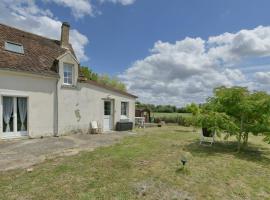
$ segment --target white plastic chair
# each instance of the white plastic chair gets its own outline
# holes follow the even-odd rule
[[[137,127],[140,128],[145,128],[145,118],[143,117],[135,117],[135,125],[139,126]]]
[[[98,122],[96,121],[92,121],[90,125],[91,125],[90,129],[91,127],[91,133],[96,134],[102,133],[101,132],[101,128]]]
[[[210,133],[210,136],[209,134],[210,130],[207,131],[207,129],[204,130],[203,128],[201,131],[200,145],[202,145],[204,143],[210,143],[211,147],[215,141],[215,137],[216,133],[214,132],[215,133]]]

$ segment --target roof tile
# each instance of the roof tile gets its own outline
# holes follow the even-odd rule
[[[54,66],[56,58],[65,53],[67,50],[61,47],[59,41],[51,39],[30,33],[11,27],[1,24],[0,25],[0,69],[7,69],[25,72],[37,73],[45,75],[54,76],[58,76],[55,66]],[[24,49],[24,54],[15,53],[5,50],[5,42],[7,41],[22,44]],[[70,50],[75,57],[74,51],[70,45]]]

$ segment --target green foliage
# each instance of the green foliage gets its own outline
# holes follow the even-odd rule
[[[185,107],[179,107],[181,108],[177,108],[177,113],[188,113],[188,112]]]
[[[157,105],[155,108],[155,112],[168,113],[173,113],[177,111],[177,110],[176,106],[168,105]]]
[[[155,108],[156,106],[152,104],[145,104],[138,101],[136,101],[136,107],[137,109],[144,108],[150,109],[152,112],[155,112]]]
[[[176,106],[172,105],[160,105],[148,104],[144,104],[140,102],[136,102],[136,108],[147,108],[151,110],[152,112],[163,113],[186,113],[189,112],[185,109],[187,108],[177,108]]]
[[[186,110],[191,113],[192,113],[193,116],[195,116],[199,114],[200,113],[200,109],[198,105],[194,103],[192,103],[186,106]]]
[[[92,70],[87,67],[83,66],[79,67],[81,68],[81,71],[84,76],[89,80],[97,81],[98,79],[98,74],[93,72]]]
[[[125,84],[121,82],[120,81],[118,78],[114,77],[109,77],[111,76],[104,74],[106,75],[100,75],[98,78],[98,82],[108,86],[110,86],[119,90],[125,91],[127,90]]]
[[[248,136],[250,132],[255,135],[259,134],[263,134],[267,136],[265,140],[269,141],[270,123],[270,96],[265,92],[258,91],[250,92],[247,88],[243,87],[233,87],[229,88],[225,87],[219,87],[214,90],[214,96],[208,99],[206,104],[202,108],[198,118],[198,122],[201,126],[209,128],[218,132],[223,131],[227,132],[227,137],[231,135],[236,135],[238,142],[238,149],[239,151],[242,145],[246,146],[248,141]],[[196,117],[198,115],[194,105],[192,106]]]
[[[193,123],[193,119],[192,117],[177,115],[175,116],[166,116],[154,117],[154,123],[159,123],[160,121],[164,121],[166,123],[172,123],[187,127],[191,126]]]
[[[85,78],[88,78],[86,79],[96,81],[98,82],[105,85],[110,86],[119,90],[123,91],[127,91],[125,84],[121,82],[115,77],[111,77],[108,75],[98,75],[98,74],[93,72],[90,68],[83,66],[81,66],[81,71]]]
[[[225,137],[227,138],[232,135],[234,135],[237,133],[238,129],[238,128],[235,124],[227,114],[213,111],[203,110],[201,112],[195,120],[195,124],[194,125],[200,126],[204,128],[206,128],[214,132],[219,136],[220,136],[221,132],[225,132],[224,131],[227,133]]]

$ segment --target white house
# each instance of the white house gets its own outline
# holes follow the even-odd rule
[[[134,121],[135,113],[135,104],[136,96],[101,84],[93,81],[88,81],[80,74],[80,66],[72,47],[69,43],[69,23],[62,23],[61,41],[50,39],[0,24],[0,128],[0,139],[13,138],[24,136],[34,137],[60,135],[81,131],[84,132],[89,132],[89,125],[91,121],[97,121],[101,126],[104,132],[115,129],[115,124],[123,118],[129,118],[130,121]]]

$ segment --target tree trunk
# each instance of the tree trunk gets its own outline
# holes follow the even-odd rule
[[[248,143],[248,138],[249,134],[248,136],[249,133],[245,133],[244,135],[244,139],[243,143],[244,147],[246,147]]]
[[[238,152],[240,152],[241,148],[242,133],[243,129],[243,116],[241,116],[241,120],[240,131],[238,138]]]
[[[242,136],[242,132],[240,132],[237,139],[238,139],[238,145],[237,152],[240,152],[241,148],[241,142]]]

